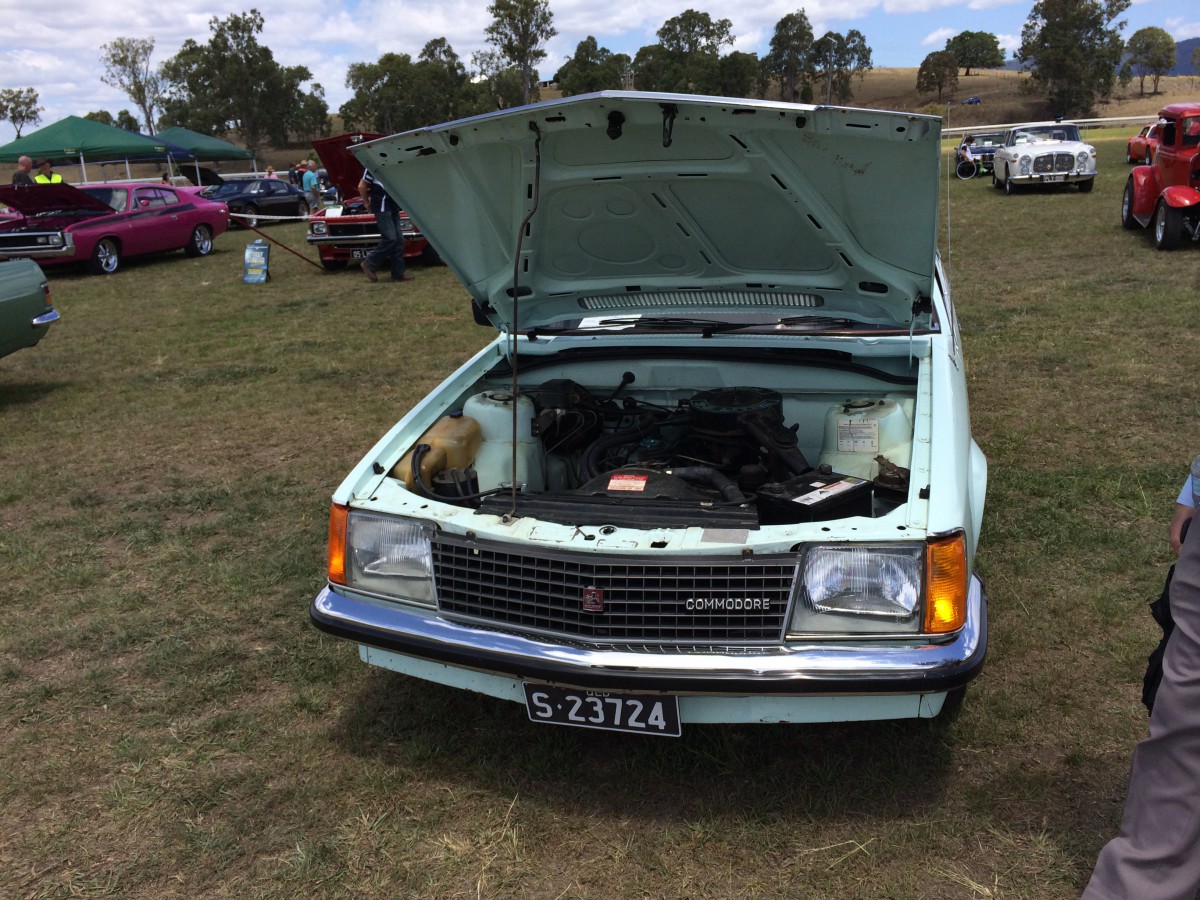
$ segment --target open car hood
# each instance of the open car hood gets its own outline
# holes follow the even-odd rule
[[[358,185],[362,177],[364,165],[349,152],[349,148],[361,143],[382,137],[379,133],[369,132],[355,132],[312,141],[312,144],[331,182],[337,189],[342,197],[353,198],[359,195]]]
[[[609,91],[532,105],[398,134],[351,148],[417,222],[490,320],[501,330],[522,329],[595,315],[712,313],[716,310],[795,312],[797,307],[821,307],[821,312],[886,325],[910,322],[916,304],[930,296],[936,253],[940,119],[913,114],[683,95]]]
[[[26,216],[31,216],[47,212],[68,210],[75,211],[87,211],[110,214],[114,212],[112,208],[75,187],[64,183],[57,184],[9,185],[0,184],[0,202]]]

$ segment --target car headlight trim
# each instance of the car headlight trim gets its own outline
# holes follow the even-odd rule
[[[436,600],[433,573],[432,542],[434,528],[426,522],[348,508],[344,514],[343,542],[340,554],[340,580],[336,577],[339,573],[335,558],[335,512],[331,513],[329,577],[331,581],[364,592],[417,603],[432,605]]]
[[[878,545],[836,544],[815,545],[807,549],[802,562],[798,602],[794,604],[791,631],[800,633],[911,634],[921,629],[925,554],[924,544],[910,543]]]

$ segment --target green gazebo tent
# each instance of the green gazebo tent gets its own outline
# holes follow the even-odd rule
[[[195,132],[180,126],[173,126],[158,132],[157,136],[161,139],[184,148],[193,155],[196,168],[196,184],[201,183],[199,162],[204,161],[254,159],[254,155],[251,151],[221,139]]]
[[[193,154],[197,160],[206,161],[254,159],[254,154],[249,150],[237,146],[227,141],[195,132],[179,126],[175,126],[159,131],[156,137],[185,148]]]
[[[0,162],[16,162],[20,156],[27,156],[35,160],[45,158],[61,163],[79,164],[83,172],[83,181],[87,180],[86,161],[99,162],[125,160],[128,171],[128,159],[165,158],[169,155],[166,144],[126,130],[76,116],[68,117],[0,147]]]

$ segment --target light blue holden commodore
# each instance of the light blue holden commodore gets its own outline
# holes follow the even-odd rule
[[[973,565],[984,502],[987,462],[971,436],[959,326],[936,248],[940,120],[912,114],[679,95],[606,92],[513,109],[376,140],[354,151],[417,220],[470,294],[475,319],[495,326],[499,336],[397,422],[333,494],[327,585],[310,607],[317,628],[359,644],[363,661],[418,678],[521,703],[534,722],[666,736],[691,723],[818,722],[938,716],[983,668],[987,601]]]

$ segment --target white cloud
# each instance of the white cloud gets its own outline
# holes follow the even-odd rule
[[[1185,21],[1183,17],[1169,18],[1165,20],[1164,27],[1172,36],[1177,41],[1182,41],[1197,37],[1200,37],[1200,20],[1194,21]]]
[[[959,33],[956,29],[950,28],[940,28],[926,36],[921,42],[921,46],[934,46],[943,47],[948,40]]]
[[[1014,52],[1021,46],[1021,36],[1012,34],[997,34],[996,36],[1001,49],[1004,51],[1006,59],[1011,59]]]

